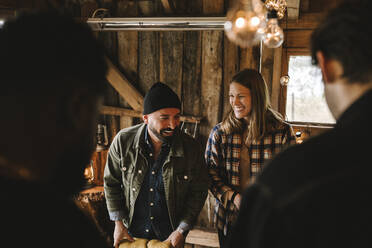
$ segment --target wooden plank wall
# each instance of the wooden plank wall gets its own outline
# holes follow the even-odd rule
[[[103,43],[109,59],[143,96],[153,83],[161,81],[167,84],[180,96],[184,115],[202,116],[203,119],[196,132],[197,138],[204,148],[209,134],[213,126],[220,122],[230,109],[228,101],[228,86],[233,75],[242,68],[252,68],[259,69],[260,57],[260,47],[242,49],[228,41],[223,31],[175,31],[157,32],[120,31],[118,32],[100,32],[96,35]],[[94,11],[99,8],[108,8],[111,17],[156,16],[226,16],[226,9],[231,5],[231,0],[180,0],[168,1],[172,4],[165,10],[161,0],[93,0],[41,1],[36,0],[26,7],[33,8],[41,7],[45,8],[56,6],[77,17],[91,17]],[[109,143],[118,131],[123,128],[141,122],[140,118],[123,117],[108,115],[101,115],[99,121],[107,126]],[[198,225],[205,228],[213,228],[213,210],[215,201],[210,193],[198,221]],[[108,89],[105,95],[104,105],[111,106],[130,108],[127,102],[108,83]],[[190,133],[194,133],[195,124],[185,123],[184,125]],[[201,248],[206,246],[188,245],[187,247]]]
[[[104,42],[109,56],[114,63],[143,96],[155,81],[161,81],[170,86],[181,98],[184,115],[203,116],[203,120],[197,131],[197,137],[204,148],[209,133],[213,126],[217,124],[230,109],[228,101],[228,86],[232,76],[239,70],[246,67],[259,69],[260,55],[260,47],[242,49],[228,41],[223,31],[193,31],[153,32],[122,31],[118,32],[102,32],[98,35]],[[179,16],[220,16],[226,14],[226,8],[231,2],[227,0],[192,0],[188,1],[172,1],[175,8],[171,14]],[[110,6],[100,5],[97,0],[97,8],[108,7],[115,17],[144,16],[168,16],[160,1],[118,1]],[[213,209],[216,202],[210,193],[198,220],[198,226],[206,228],[213,228]],[[104,116],[103,121],[108,125],[110,140],[119,129],[138,122],[137,120],[131,122],[129,117],[124,121],[112,116]],[[110,89],[106,96],[105,104],[112,106],[123,106],[128,107],[123,99]],[[183,124],[190,133],[194,132],[195,124]],[[205,246],[187,244],[186,247],[200,248]],[[81,6],[92,5],[91,1],[83,1]],[[116,123],[120,121],[121,125]]]
[[[212,127],[220,121],[230,108],[227,100],[228,84],[231,78],[239,69],[247,67],[259,69],[260,53],[259,46],[253,48],[241,49],[229,42],[222,31],[168,31],[164,32],[146,31],[120,31],[118,32],[98,32],[98,37],[104,44],[107,55],[115,65],[137,89],[143,96],[153,83],[161,81],[167,84],[180,96],[183,106],[183,114],[203,117],[202,123],[198,126],[197,136],[204,147],[207,138]],[[161,0],[140,1],[120,0],[116,1],[110,0],[101,1],[97,0],[87,0],[73,1],[64,3],[64,7],[69,9],[76,16],[89,17],[97,8],[105,8],[109,10],[111,17],[156,16],[222,16],[226,14],[226,9],[230,4],[231,0],[208,0],[172,1],[172,14],[165,10]],[[106,116],[102,116],[100,121],[108,126],[109,142],[120,129],[137,123],[142,120],[129,117]],[[110,85],[103,103],[109,106],[116,106],[129,108],[129,106]],[[195,125],[185,123],[184,127],[192,134],[194,131]]]

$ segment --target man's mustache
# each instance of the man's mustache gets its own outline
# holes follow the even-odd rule
[[[168,128],[162,129],[160,131],[161,134],[168,131],[173,132],[175,132],[177,130],[177,126],[175,129]]]
[[[167,128],[165,129],[161,129],[160,133],[161,132],[172,131],[175,131],[175,129]]]

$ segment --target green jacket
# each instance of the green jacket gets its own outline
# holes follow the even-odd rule
[[[191,227],[194,225],[203,206],[208,192],[209,177],[207,171],[201,147],[193,138],[181,132],[174,137],[168,157],[167,157],[163,166],[163,177],[166,199],[171,223],[174,230],[181,222],[185,222]],[[121,130],[115,137],[110,147],[104,173],[104,187],[107,206],[109,212],[118,212],[122,213],[123,221],[128,228],[132,222],[135,203],[143,181],[148,170],[149,166],[143,153],[145,145],[144,133],[146,124],[140,124],[135,126]]]

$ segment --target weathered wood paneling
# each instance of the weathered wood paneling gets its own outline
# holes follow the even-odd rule
[[[143,96],[155,81],[162,81],[171,87],[181,97],[184,115],[202,116],[203,120],[196,134],[200,134],[198,138],[203,146],[213,126],[220,122],[230,109],[228,98],[229,84],[233,75],[241,69],[246,68],[260,69],[260,47],[241,49],[229,41],[222,31],[151,32],[147,31],[120,31],[118,32],[101,32],[96,35],[103,42],[107,55],[116,67]],[[226,9],[232,1],[228,0],[166,0],[143,0],[139,1],[117,0],[71,0],[63,2],[63,7],[75,16],[90,17],[97,8],[108,8],[112,17],[153,16],[222,16],[226,13]],[[118,94],[114,88],[109,85],[104,100],[104,105],[128,109],[128,116],[123,116],[124,111],[117,108],[106,108],[107,114],[101,116],[101,123],[107,125],[110,143],[114,136],[120,129],[138,122],[138,117],[133,122],[133,117],[139,115],[138,111],[131,110],[129,104]],[[213,228],[213,211],[215,200],[210,193],[204,207],[198,219],[198,226]],[[189,131],[193,132],[194,124],[185,124]],[[165,13],[167,1],[169,4],[171,12]],[[201,245],[192,245],[193,248],[201,248]],[[263,70],[270,71],[269,66]]]
[[[182,72],[183,50],[183,32],[160,32],[160,55],[159,72],[160,81],[166,84],[172,88],[176,92],[178,96],[181,96],[182,84]]]
[[[283,46],[286,48],[301,48],[310,49],[310,38],[311,34],[313,31],[309,29],[307,30],[286,30],[285,35],[285,40]]]
[[[105,48],[105,51],[108,57],[116,64],[117,60],[117,33],[111,32],[98,32],[98,38],[103,44]],[[107,115],[102,117],[101,120],[105,126],[107,125],[108,138],[110,143],[116,134],[120,129],[120,117]],[[119,99],[120,97],[117,91],[110,85],[108,85],[106,93],[104,99],[104,104],[110,106],[115,106],[119,105]],[[92,5],[91,1],[82,1],[80,7],[77,2],[68,2],[65,4],[72,5],[67,8],[75,12],[77,8],[83,9],[85,13],[89,13],[93,11],[88,8],[96,5]],[[108,3],[104,3],[104,5],[98,4],[97,8],[110,8],[112,4]]]
[[[220,105],[222,84],[223,62],[223,57],[221,52],[223,51],[223,31],[204,31],[202,34],[202,82],[201,86],[202,106],[202,114],[206,119],[201,128],[201,135],[207,136],[212,128],[221,120],[221,112]],[[203,0],[203,11],[205,15],[215,15],[223,13],[224,9],[224,2],[220,0],[211,1]]]
[[[141,92],[144,95],[155,82],[159,81],[159,32],[151,32],[147,31],[145,32],[139,32],[138,57],[138,67],[139,87]],[[138,7],[139,15],[144,16],[155,16],[157,6],[156,3],[149,1],[142,1],[138,2],[139,8]]]
[[[190,114],[198,116],[202,116],[201,109],[201,49],[201,31],[185,31],[183,35],[184,40],[183,43],[183,62],[182,85],[182,102],[184,114]],[[184,15],[201,16],[203,11],[202,6],[202,1],[196,0],[191,0],[189,1],[177,1],[177,11]],[[193,134],[195,134],[197,138],[199,135],[199,129],[195,130],[196,126],[194,124],[184,123],[184,128]]]
[[[269,92],[270,96],[272,92],[273,69],[274,61],[274,55],[275,49],[269,48],[265,47],[267,46],[262,46],[262,50],[261,63],[260,71],[268,87]]]
[[[227,39],[225,35],[224,40],[224,62],[223,71],[224,69],[223,78],[223,99],[220,101],[223,101],[223,104],[222,119],[226,116],[231,109],[231,107],[229,101],[229,87],[232,77],[238,72],[239,68],[239,58],[238,47]]]
[[[144,95],[154,82],[159,81],[159,34],[156,32],[139,32],[139,53],[138,57],[139,61],[139,69],[138,73],[139,79],[139,86]]]
[[[197,31],[190,31],[184,33],[184,49],[183,66],[183,70],[182,79],[183,77],[182,94],[183,110],[185,114],[193,114],[199,116],[201,115],[201,108],[200,104],[201,100],[201,64],[200,66],[201,58],[201,32]]]
[[[138,31],[127,31],[125,32],[117,32],[118,46],[118,65],[126,77],[133,86],[137,86],[138,76]],[[130,1],[121,1],[117,3],[117,15],[122,17],[126,17],[137,16],[138,10],[138,6],[136,2]],[[132,126],[133,124],[133,118],[128,116],[120,116],[120,129]],[[119,102],[119,106],[124,107],[129,107],[130,105],[120,96]],[[141,108],[136,110],[142,109],[141,105]]]
[[[239,48],[240,55],[240,64],[239,69],[241,70],[247,68],[259,70],[260,62],[260,45],[255,45],[257,46],[246,48]]]

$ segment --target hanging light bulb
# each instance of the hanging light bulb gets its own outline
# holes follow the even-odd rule
[[[277,11],[278,19],[282,19],[284,17],[287,6],[287,4],[286,0],[266,0],[265,3],[265,7],[269,10],[275,10]]]
[[[225,23],[224,27],[227,37],[233,42],[242,47],[247,47],[255,45],[259,43],[262,37],[257,31],[260,29],[264,29],[266,23],[263,6],[260,0],[237,0],[232,8],[228,11],[227,16],[227,20]]]
[[[280,79],[280,84],[283,86],[287,86],[289,82],[290,78],[288,75],[284,75],[286,76],[282,76]]]
[[[271,10],[268,14],[268,22],[266,27],[264,31],[263,40],[263,42],[267,47],[272,48],[277,48],[281,46],[284,40],[284,35],[283,31],[278,24],[277,11],[275,10]]]

